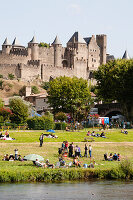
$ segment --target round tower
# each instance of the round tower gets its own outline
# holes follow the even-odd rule
[[[30,42],[28,44],[28,48],[32,49],[31,50],[31,60],[38,60],[38,43],[35,38],[35,35]]]
[[[2,53],[6,54],[10,54],[10,51],[12,47],[7,38],[6,38],[2,46]]]
[[[56,35],[56,37],[53,43],[52,44],[54,48],[54,66],[62,66],[62,56],[61,58],[62,52],[62,45],[58,37]]]

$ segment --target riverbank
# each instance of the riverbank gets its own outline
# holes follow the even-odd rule
[[[91,169],[75,168],[71,168],[67,169],[63,168],[55,169],[45,169],[35,168],[31,170],[30,171],[26,169],[24,170],[10,170],[10,171],[6,169],[0,171],[0,183],[4,183],[7,182],[11,183],[20,182],[50,182],[67,181],[71,181],[75,180],[77,181],[81,180],[83,181],[87,181],[91,179],[120,179],[133,180],[133,169],[128,169],[126,170],[119,167],[120,168],[106,169]]]

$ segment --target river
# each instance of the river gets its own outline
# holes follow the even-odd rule
[[[33,183],[5,184],[0,184],[0,200],[133,200],[133,182],[109,181],[106,180],[102,181],[98,181],[80,182],[76,182],[54,183]]]

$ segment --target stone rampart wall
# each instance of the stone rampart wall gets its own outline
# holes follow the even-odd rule
[[[2,74],[4,78],[8,78],[8,74],[12,74],[16,77],[14,78],[20,78],[20,69],[18,65],[12,64],[0,64],[0,74]]]

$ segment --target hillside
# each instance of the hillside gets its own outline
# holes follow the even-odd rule
[[[0,84],[0,98],[5,98],[17,95],[19,95],[19,91],[24,85],[27,86],[28,84],[27,82],[15,80],[10,80],[0,79],[0,82],[3,81],[2,86]],[[29,84],[32,86],[37,86],[39,91],[41,92],[39,93],[42,93],[46,91],[40,87],[41,83],[39,80],[36,80],[31,83]]]

